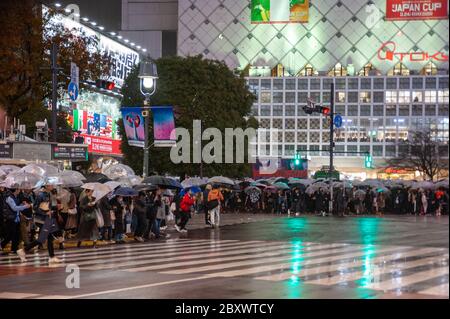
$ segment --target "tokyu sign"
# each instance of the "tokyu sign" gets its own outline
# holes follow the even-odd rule
[[[386,0],[386,20],[418,20],[441,19],[448,19],[447,6],[447,0]]]
[[[397,45],[394,41],[389,41],[382,44],[378,51],[378,59],[383,60],[394,61],[394,57],[395,58],[400,61],[418,62],[433,61],[444,62],[448,62],[448,54],[441,52],[423,52],[419,51],[409,52],[397,52]]]

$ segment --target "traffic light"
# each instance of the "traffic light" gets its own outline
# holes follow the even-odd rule
[[[295,155],[294,162],[295,167],[298,167],[301,163],[300,154],[298,151]]]
[[[319,113],[324,115],[325,116],[329,116],[331,112],[330,108],[319,105],[315,105],[312,107],[308,106],[304,106],[303,109],[305,113],[310,115],[314,113]]]
[[[326,116],[330,115],[330,108],[321,106],[318,107],[318,112]]]
[[[97,80],[96,83],[96,87],[100,89],[110,90],[110,91],[114,89],[115,87],[115,83],[111,81],[103,80]]]
[[[366,155],[365,158],[365,168],[372,168],[373,166],[373,159],[371,155],[369,154],[370,155]]]

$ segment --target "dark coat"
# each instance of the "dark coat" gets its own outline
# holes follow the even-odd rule
[[[80,223],[77,235],[77,240],[97,240],[99,236],[98,232],[97,223],[96,219],[90,221],[86,221],[84,217],[85,214],[94,212],[97,206],[89,206],[90,199],[86,196],[81,199],[80,206],[80,212],[81,216]]]

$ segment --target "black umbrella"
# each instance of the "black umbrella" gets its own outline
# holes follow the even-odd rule
[[[144,178],[142,184],[145,184],[156,185],[162,188],[169,189],[182,189],[183,187],[179,182],[174,179],[162,176],[158,176],[156,174],[155,176],[151,176]]]
[[[158,187],[157,185],[145,184],[140,184],[142,185],[137,185],[132,188],[139,192],[142,191],[153,191],[158,189]]]
[[[96,182],[101,183],[105,183],[111,181],[113,181],[106,176],[106,175],[99,173],[92,173],[86,176],[86,183],[92,183]]]

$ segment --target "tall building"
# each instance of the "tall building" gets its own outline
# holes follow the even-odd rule
[[[304,114],[303,108],[309,99],[325,105],[330,102],[330,82],[335,82],[335,111],[343,116],[343,127],[335,131],[336,153],[335,167],[347,176],[360,178],[389,176],[394,173],[411,177],[416,173],[396,171],[394,167],[386,171],[386,159],[394,157],[401,151],[401,140],[407,139],[412,130],[432,129],[436,138],[445,143],[448,157],[449,106],[448,65],[448,0],[429,0],[406,7],[410,1],[393,1],[337,0],[329,1],[307,0],[289,1],[251,0],[178,0],[178,54],[184,56],[201,54],[207,58],[224,60],[230,68],[245,71],[250,89],[257,95],[252,112],[259,120],[261,129],[258,138],[258,156],[279,156],[283,158],[293,158],[296,150],[308,155],[310,172],[328,164],[329,137],[328,120],[322,116]],[[373,156],[375,169],[364,169],[364,156],[355,152],[368,152]],[[265,134],[271,130],[279,130],[280,134]]]

